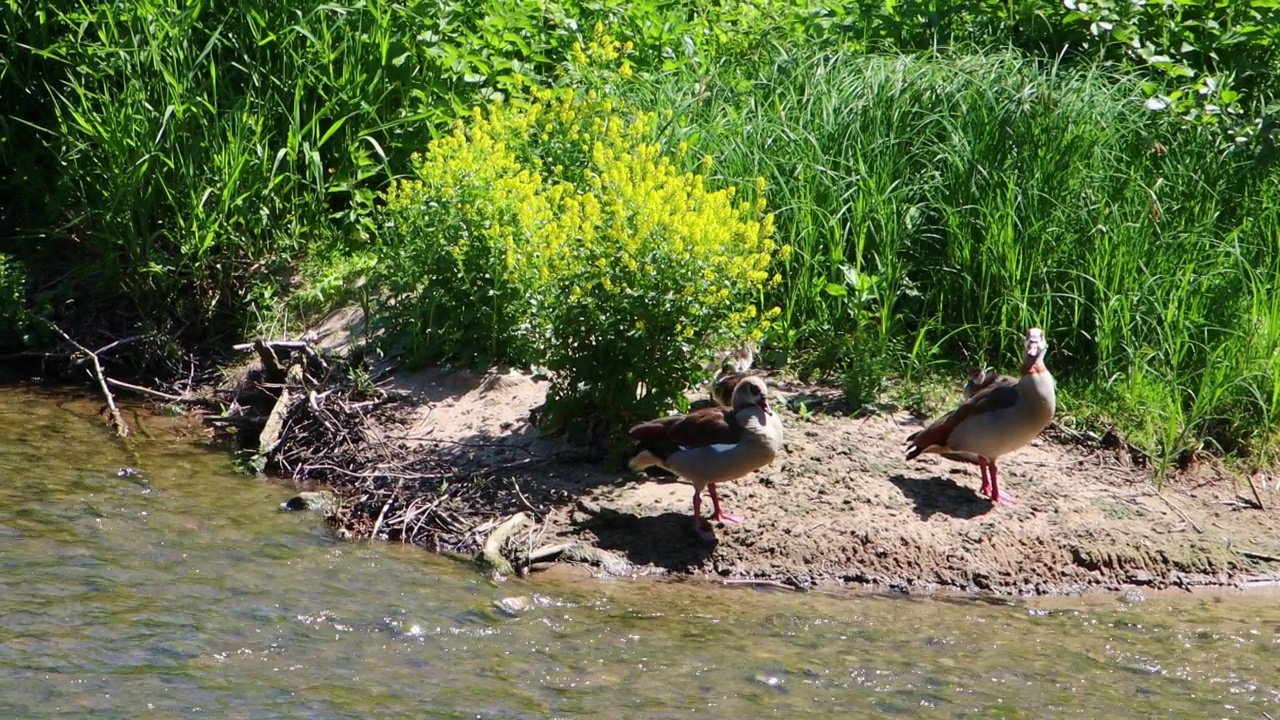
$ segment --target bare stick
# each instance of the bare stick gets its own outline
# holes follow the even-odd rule
[[[546,560],[553,557],[560,555],[570,548],[574,544],[571,542],[566,542],[552,545],[543,546],[529,552],[527,559],[530,564]]]
[[[1198,525],[1180,508],[1176,505],[1167,497],[1164,494],[1157,492],[1157,496],[1161,498],[1165,503],[1179,515],[1199,534],[1203,534],[1204,530]]]
[[[1249,550],[1238,550],[1237,552],[1242,556],[1248,558],[1268,562],[1280,562],[1280,556]]]
[[[309,347],[309,343],[302,341],[265,341],[264,344],[272,349],[293,350],[300,350]],[[240,352],[251,350],[256,346],[251,342],[233,345],[232,349]]]
[[[518,497],[522,504],[536,516],[540,517],[543,514],[535,508],[522,492],[518,482],[513,476],[509,480]]]
[[[97,355],[74,340],[48,319],[40,318],[48,327],[60,335],[75,348],[86,355],[92,362],[95,377],[104,396],[111,414],[117,436],[122,438],[128,435],[129,429],[115,404],[113,396],[108,386],[100,363]]]
[[[386,502],[382,507],[378,517],[375,522],[370,538],[376,540],[378,531],[381,527],[386,515],[388,509],[395,500],[400,491],[402,482],[398,482],[395,488]]]
[[[1251,475],[1246,475],[1246,480],[1255,500],[1258,509],[1265,511],[1266,508],[1258,491],[1254,483]]]
[[[134,342],[143,338],[140,334],[111,342],[94,352],[100,356],[111,350],[126,344]]]
[[[198,402],[198,400],[183,396],[174,395],[148,388],[120,381],[107,377],[106,376],[105,381],[108,385],[173,402]]]
[[[758,587],[766,587],[782,589],[794,592],[805,592],[801,587],[774,580],[743,578],[726,578],[718,581],[719,584],[726,585],[746,585]]]

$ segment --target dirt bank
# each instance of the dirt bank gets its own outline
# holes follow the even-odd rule
[[[1158,494],[1144,472],[1129,465],[1126,453],[1067,441],[1063,433],[1051,433],[1002,462],[1002,485],[1016,497],[1015,507],[994,507],[978,495],[975,468],[941,459],[903,461],[902,442],[919,421],[904,414],[855,418],[842,416],[837,391],[774,381],[789,403],[778,411],[786,427],[786,452],[772,467],[722,489],[727,507],[746,517],[742,525],[717,527],[720,542],[713,548],[699,543],[689,528],[689,486],[553,457],[573,451],[537,437],[527,422],[529,411],[542,402],[545,384],[516,372],[486,374],[430,372],[396,380],[399,387],[423,398],[423,404],[404,408],[403,424],[380,432],[418,453],[440,448],[476,467],[507,465],[523,457],[540,464],[516,478],[531,506],[545,513],[541,543],[585,541],[625,558],[632,572],[713,573],[721,576],[775,580],[802,587],[831,582],[856,582],[901,589],[949,588],[1017,593],[1070,593],[1125,585],[1225,585],[1271,579],[1280,568],[1280,516],[1245,506],[1229,478],[1212,468],[1175,477]],[[1269,507],[1280,502],[1270,482],[1259,490]],[[799,414],[793,408],[800,402],[825,409]]]
[[[1076,593],[1132,585],[1163,587],[1243,585],[1280,580],[1280,496],[1272,479],[1259,475],[1253,484],[1266,509],[1259,511],[1249,486],[1208,463],[1167,480],[1161,493],[1123,451],[1083,441],[1053,427],[1032,445],[1002,459],[1001,487],[1016,498],[1015,507],[993,506],[979,495],[976,468],[937,458],[903,461],[903,440],[921,422],[906,413],[850,418],[835,390],[770,379],[786,431],[786,451],[771,467],[721,489],[727,509],[746,517],[741,525],[716,527],[719,541],[713,548],[699,542],[689,527],[691,491],[686,484],[638,475],[554,440],[539,437],[528,418],[544,399],[546,383],[519,372],[430,371],[382,378],[377,391],[334,385],[337,373],[296,353],[292,372],[282,367],[256,384],[263,406],[264,465],[307,486],[331,486],[340,500],[330,518],[340,535],[416,543],[437,551],[476,555],[488,545],[490,565],[517,572],[543,569],[557,561],[590,562],[596,571],[623,574],[687,574],[773,581],[801,588],[849,582],[912,591],[942,589],[1027,594]],[[275,390],[285,373],[288,393]]]

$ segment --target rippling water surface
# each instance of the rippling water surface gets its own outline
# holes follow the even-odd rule
[[[184,422],[130,416],[140,436],[130,451],[108,438],[93,403],[0,388],[0,717],[450,718],[575,717],[1121,717],[1280,717],[1280,604],[1276,595],[1117,597],[1018,604],[857,596],[843,598],[653,582],[548,580],[495,584],[456,564],[408,547],[335,542],[314,516],[276,512],[288,489],[233,473],[228,458],[185,441],[191,432]],[[143,468],[143,478],[117,477],[124,465]]]

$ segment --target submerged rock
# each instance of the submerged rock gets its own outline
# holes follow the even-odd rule
[[[315,511],[327,514],[333,512],[337,504],[337,496],[330,491],[306,491],[280,504],[279,509],[283,511]]]
[[[535,603],[528,596],[514,596],[493,601],[493,606],[506,615],[514,617],[519,615],[535,607]]]

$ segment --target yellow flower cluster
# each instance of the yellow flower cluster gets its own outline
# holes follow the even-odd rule
[[[621,44],[605,31],[603,23],[597,22],[593,29],[592,37],[585,48],[579,42],[575,42],[570,52],[570,56],[574,64],[581,69],[594,66],[611,68],[616,64],[619,73],[624,77],[629,77],[634,71],[629,57],[635,52],[631,40]]]
[[[771,280],[768,270],[775,257],[790,250],[774,245],[774,217],[767,212],[763,179],[757,183],[754,201],[738,201],[736,188],[710,189],[703,172],[684,171],[690,150],[682,144],[668,152],[658,138],[658,116],[636,110],[609,98],[563,90],[537,90],[527,106],[492,105],[436,140],[414,161],[414,177],[395,182],[386,193],[387,212],[395,222],[421,213],[439,220],[417,225],[442,235],[434,240],[438,255],[452,258],[456,273],[443,272],[430,283],[502,284],[502,288],[464,287],[455,296],[493,297],[501,290],[523,298],[530,317],[512,325],[538,336],[534,341],[552,354],[586,343],[600,344],[602,356],[623,359],[634,354],[634,349],[603,347],[609,338],[648,334],[650,345],[678,338],[740,339],[760,332],[779,311],[763,312],[752,303]],[[600,32],[585,52],[602,55],[626,52]],[[584,360],[581,367],[560,367],[587,384],[594,369]],[[680,359],[696,371],[699,362],[687,351]]]

